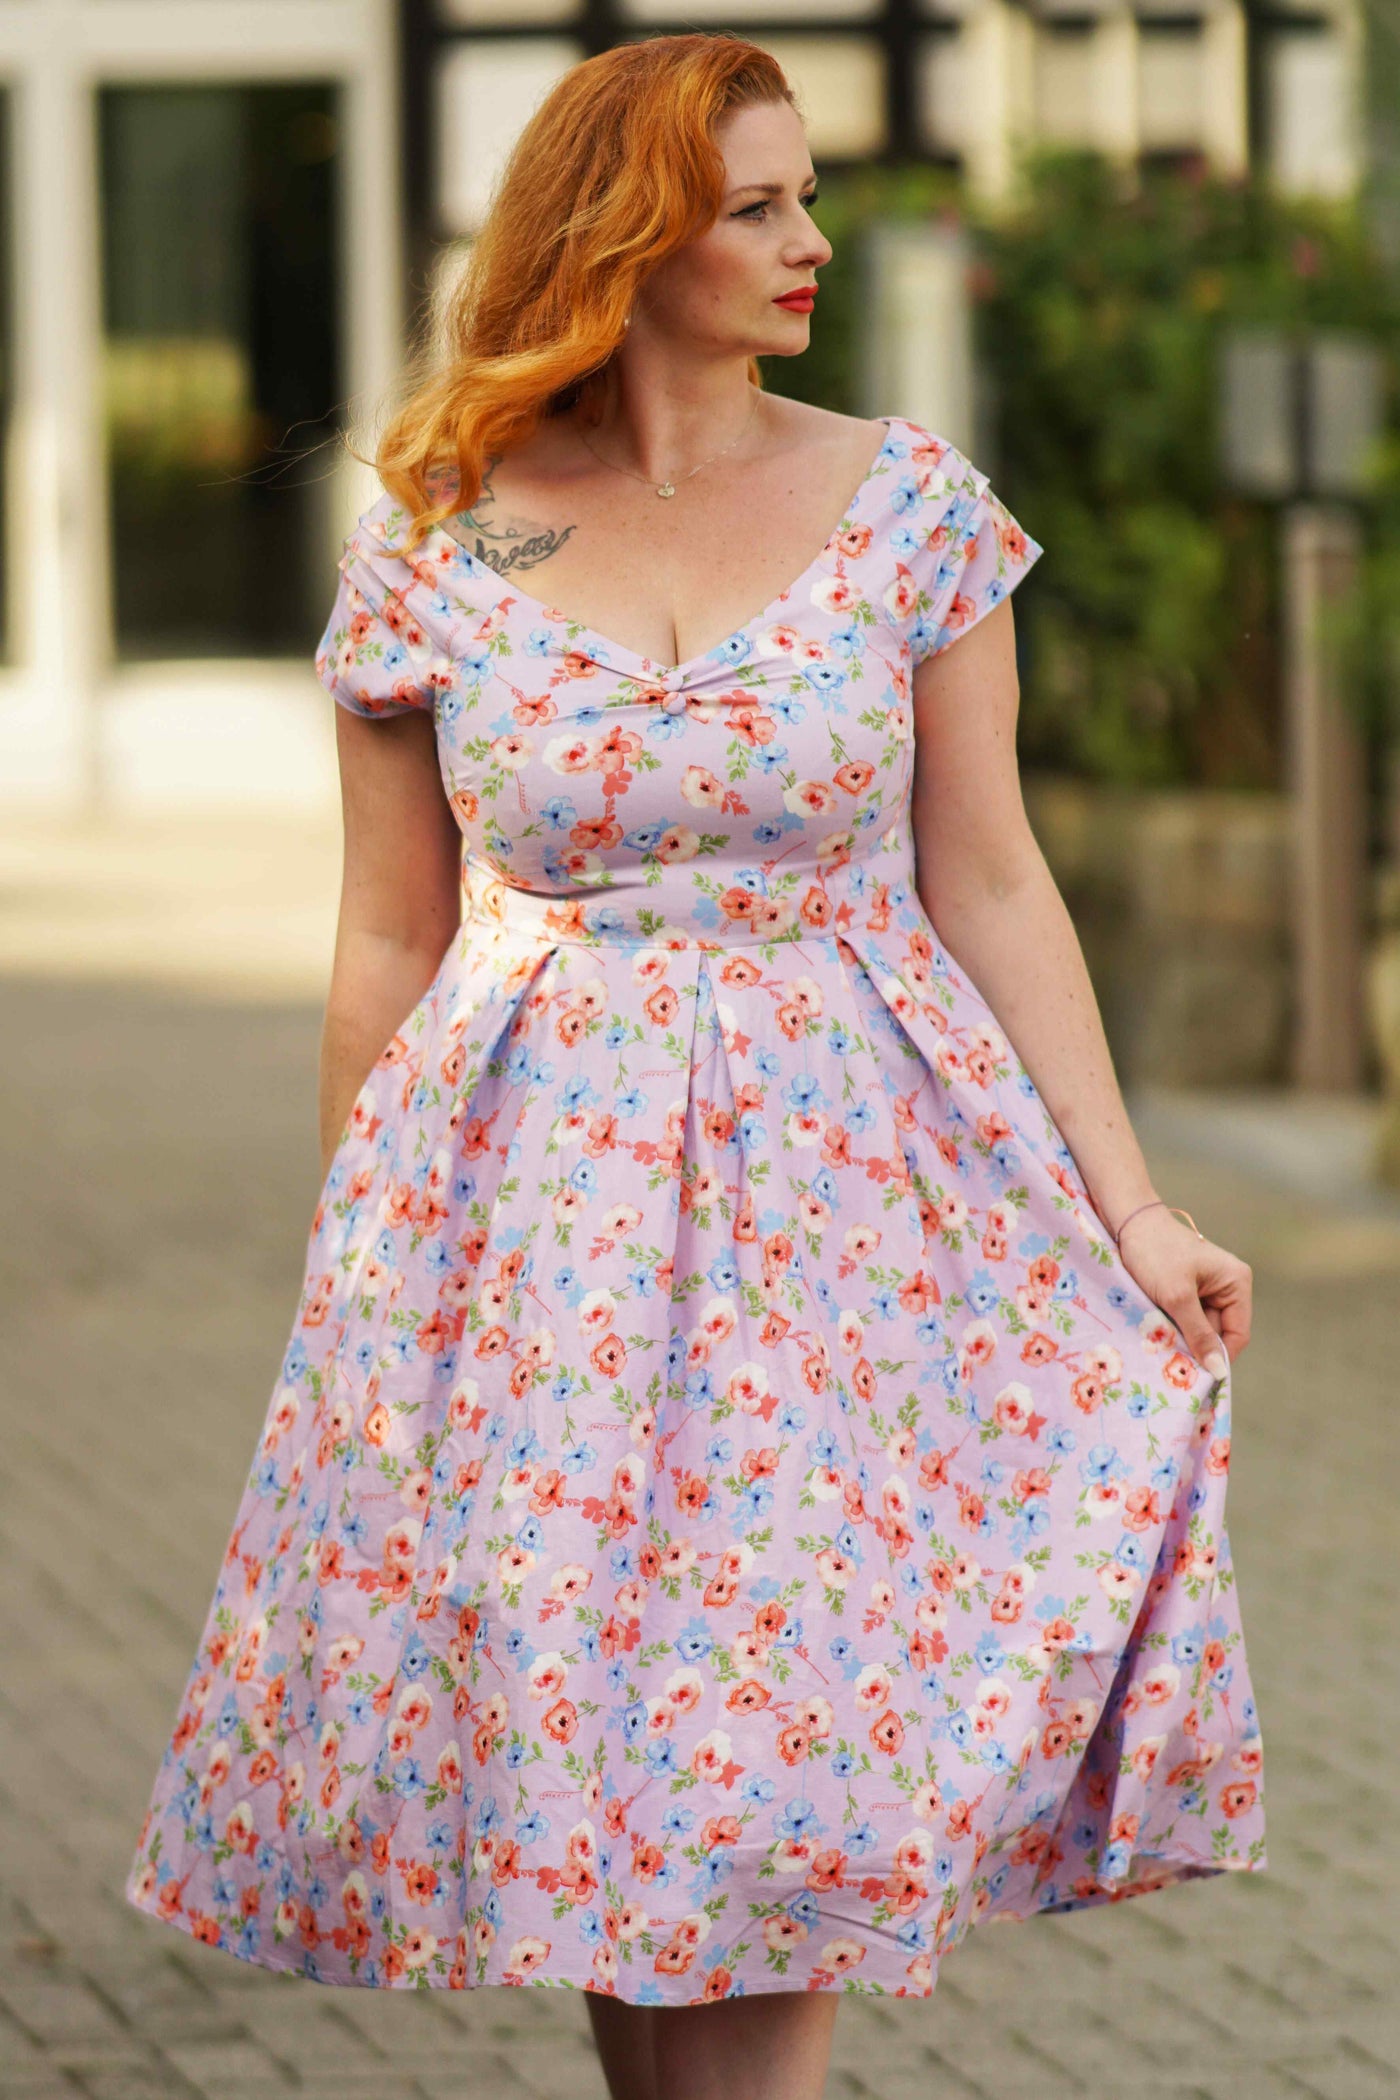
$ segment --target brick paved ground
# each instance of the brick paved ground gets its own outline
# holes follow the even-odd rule
[[[292,1315],[318,1174],[313,1140],[317,1002],[241,1004],[47,975],[0,982],[0,1148],[6,1203],[0,1571],[6,1602],[0,1693],[0,2094],[114,2100],[227,2100],[297,2094],[332,2100],[603,2095],[579,2001],[539,1991],[415,1995],[327,1989],[272,1976],[193,1944],[126,1907],[119,1891]],[[1238,1369],[1230,1529],[1268,1760],[1269,1874],[1197,1882],[1091,1912],[981,1928],[949,1957],[931,2002],[841,2006],[829,2100],[1070,2100],[1377,2100],[1400,2093],[1395,1755],[1400,1707],[1393,1637],[1400,1573],[1392,1547],[1400,1205],[1352,1216],[1262,1178],[1226,1146],[1183,1144],[1181,1119],[1153,1112],[1143,1128],[1160,1186],[1256,1265],[1257,1336]]]

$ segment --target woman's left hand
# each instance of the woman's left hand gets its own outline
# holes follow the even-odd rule
[[[1252,1271],[1246,1262],[1197,1234],[1189,1224],[1164,1207],[1154,1207],[1129,1220],[1122,1229],[1121,1260],[1133,1279],[1176,1324],[1189,1351],[1216,1377],[1224,1376],[1232,1361],[1249,1342],[1252,1312]]]

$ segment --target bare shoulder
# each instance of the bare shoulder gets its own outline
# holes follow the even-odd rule
[[[888,430],[883,419],[852,416],[783,397],[770,396],[770,427],[776,450],[790,451],[808,466],[838,474],[846,467],[856,471],[865,466]]]

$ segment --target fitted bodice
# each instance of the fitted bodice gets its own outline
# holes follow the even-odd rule
[[[501,578],[446,531],[434,528],[410,556],[405,513],[386,495],[362,517],[342,559],[343,591],[317,659],[336,696],[369,714],[432,707],[444,785],[463,836],[467,912],[486,921],[581,941],[740,943],[831,937],[886,914],[912,894],[913,669],[994,606],[1040,552],[957,448],[904,419],[889,417],[886,441],[818,556],[773,601],[716,646],[675,666],[660,666]]]

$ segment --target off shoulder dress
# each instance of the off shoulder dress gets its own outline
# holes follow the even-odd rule
[[[336,703],[370,718],[425,711],[462,839],[463,917],[431,984],[385,1045],[351,1108],[314,1210],[299,1302],[125,1887],[140,1911],[244,1960],[340,1986],[585,1988],[660,2006],[783,1989],[928,1996],[943,1958],[974,1924],[1125,1899],[1194,1876],[1265,1868],[1262,1751],[1226,1525],[1232,1399],[1122,1265],[1063,1137],[1002,1026],[920,902],[911,836],[912,672],[996,607],[1042,554],[964,453],[933,431],[893,415],[858,492],[804,572],[741,627],[674,667],[637,653],[533,596],[439,528],[407,554],[408,514],[384,494],[349,533],[316,668]]]

